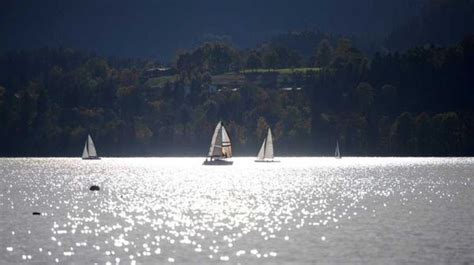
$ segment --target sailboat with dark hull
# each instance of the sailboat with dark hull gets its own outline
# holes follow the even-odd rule
[[[256,159],[255,162],[280,162],[275,160],[274,159],[273,138],[272,135],[271,130],[269,127],[267,134],[267,135],[263,142]]]
[[[86,140],[82,155],[82,159],[85,160],[100,160],[100,157],[98,157],[96,149],[93,141],[90,135],[89,134]]]
[[[232,157],[232,147],[230,139],[226,130],[222,123],[223,122],[219,122],[216,127],[212,138],[210,147],[208,155],[206,159],[203,163],[203,165],[232,165],[234,161],[227,160]]]

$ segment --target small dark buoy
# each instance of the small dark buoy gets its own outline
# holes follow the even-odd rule
[[[95,185],[93,185],[90,187],[90,191],[100,191],[100,187]]]
[[[41,213],[39,212],[34,212],[31,214],[36,215],[41,215]]]

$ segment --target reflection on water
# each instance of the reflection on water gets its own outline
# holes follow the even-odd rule
[[[0,259],[12,263],[35,261],[50,263],[106,263],[110,264],[203,263],[219,262],[242,263],[391,263],[440,261],[457,263],[474,262],[473,201],[472,189],[473,185],[474,159],[410,158],[345,158],[341,160],[330,158],[282,158],[282,164],[253,163],[253,158],[238,158],[232,167],[203,167],[199,158],[139,158],[117,159],[107,158],[100,161],[83,161],[79,159],[0,159],[0,238]],[[92,192],[87,188],[93,184],[101,186],[100,192]],[[33,211],[41,212],[42,216],[32,216]]]

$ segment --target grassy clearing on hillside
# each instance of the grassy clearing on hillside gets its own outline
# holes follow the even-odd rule
[[[238,73],[228,73],[217,75],[212,75],[212,83],[215,85],[226,85],[233,84],[244,83],[246,79],[244,74],[250,74],[255,73],[259,74],[272,73],[278,73],[282,75],[290,75],[294,73],[304,73],[312,71],[316,72],[321,70],[321,68],[312,68],[309,67],[305,68],[291,68],[269,69],[264,68],[252,69],[248,69],[242,70]],[[166,76],[151,78],[147,81],[147,85],[151,87],[163,87],[167,82],[171,82],[176,81],[177,75],[169,75],[171,76]]]
[[[169,76],[165,76],[153,78],[148,79],[147,84],[148,85],[151,87],[161,87],[167,83],[167,82],[171,82],[175,81],[177,76],[176,75],[173,75]]]
[[[235,73],[228,73],[226,74],[216,75],[212,76],[212,84],[217,85],[227,85],[231,84],[244,83],[246,80],[244,75]]]
[[[268,73],[277,72],[280,74],[289,74],[301,72],[303,73],[311,71],[315,71],[316,72],[321,70],[321,68],[315,67],[306,67],[302,68],[289,68],[273,69],[263,68],[253,69],[249,69],[241,70],[240,73]]]

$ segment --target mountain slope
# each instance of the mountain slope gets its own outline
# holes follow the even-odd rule
[[[389,49],[396,50],[404,49],[416,46],[431,44],[444,46],[459,42],[465,37],[474,33],[474,0],[430,0],[424,7],[420,15],[410,20],[392,32],[386,40],[386,44]]]

